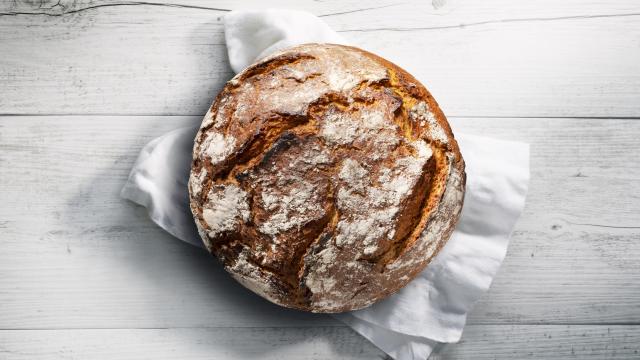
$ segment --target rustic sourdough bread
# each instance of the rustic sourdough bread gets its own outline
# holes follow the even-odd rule
[[[458,219],[463,201],[465,185],[464,163],[445,116],[427,90],[413,77],[390,62],[357,48],[327,44],[307,44],[282,51],[252,65],[228,82],[206,115],[196,137],[189,186],[191,207],[196,224],[207,248],[221,260],[226,270],[239,282],[256,293],[279,305],[314,312],[341,312],[365,307],[399,290],[425,268],[449,238]]]

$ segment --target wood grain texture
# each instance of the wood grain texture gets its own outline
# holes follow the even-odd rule
[[[0,325],[9,329],[168,327],[235,326],[338,326],[328,317],[291,311],[269,304],[233,282],[208,255],[169,236],[148,220],[145,210],[117,197],[140,147],[150,139],[176,127],[197,124],[201,117],[54,116],[8,116],[0,118],[0,162],[4,171],[0,181],[4,204],[0,209],[2,231],[0,259]],[[532,181],[525,211],[516,228],[506,260],[489,293],[479,303],[468,319],[473,324],[550,323],[562,324],[591,323],[623,324],[640,322],[640,268],[640,226],[637,215],[640,211],[639,195],[628,191],[640,181],[639,146],[640,122],[630,120],[544,119],[452,119],[453,128],[457,131],[530,142]]]
[[[640,37],[640,3],[632,0],[604,2],[575,0],[559,3],[550,1],[524,3],[509,1],[478,2],[460,1],[415,1],[401,2],[383,1],[365,6],[354,1],[302,2],[292,5],[315,12],[353,43],[386,57],[410,71],[432,91],[447,114],[459,116],[503,116],[634,117],[640,112],[637,94],[640,90],[640,48],[636,40]],[[227,9],[266,5],[256,1],[236,5],[230,1],[212,3],[200,1],[153,2],[102,1],[18,2],[4,0],[0,17],[0,80],[3,95],[0,99],[0,112],[4,114],[119,114],[202,115],[223,83],[231,76],[224,47],[222,17]],[[280,1],[282,6],[292,3]]]
[[[537,326],[517,325],[494,325],[474,326],[466,326],[462,339],[458,344],[447,346],[430,357],[431,360],[462,359],[540,359],[548,360],[559,359],[582,359],[586,360],[617,359],[637,359],[640,355],[640,327],[634,326],[602,326],[584,325],[564,326],[542,325]]]
[[[113,329],[0,331],[0,358],[21,359],[102,359],[109,360],[124,359],[128,360],[143,359],[226,359],[243,360],[262,359],[269,360],[292,359],[310,360],[333,359],[385,359],[384,353],[346,327],[327,327],[305,328],[285,327],[287,328],[219,328],[197,329]]]
[[[455,0],[419,1],[299,0],[216,0],[0,0],[0,319],[0,359],[149,359],[249,358],[352,359],[384,358],[384,354],[352,331],[328,317],[291,311],[270,304],[233,282],[210,256],[169,236],[148,220],[145,210],[117,197],[139,149],[150,139],[176,127],[197,124],[224,81],[231,76],[225,53],[222,17],[229,9],[284,7],[312,11],[355,44],[385,56],[415,74],[431,90],[448,116],[457,131],[531,143],[531,186],[525,211],[514,232],[508,254],[491,288],[471,313],[461,343],[440,348],[433,359],[640,359],[640,196],[636,191],[640,182],[640,61],[640,3],[634,0],[492,1]]]
[[[71,330],[0,330],[0,355],[7,358],[31,360],[46,359],[160,359],[263,359],[386,359],[383,353],[347,328],[341,327],[317,328],[271,328],[249,329],[245,328],[171,329],[93,329]],[[524,359],[633,359],[638,357],[640,352],[640,328],[635,326],[605,326],[583,325],[565,326],[471,325],[466,327],[463,338],[458,344],[446,346],[431,356],[431,360],[464,359]]]

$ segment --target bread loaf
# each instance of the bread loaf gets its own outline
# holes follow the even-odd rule
[[[465,185],[464,163],[446,118],[428,91],[412,76],[388,61],[358,48],[327,44],[307,44],[282,51],[260,61],[240,73],[227,83],[206,115],[195,140],[189,188],[191,209],[200,234],[209,251],[216,255],[234,278],[252,291],[279,305],[314,312],[341,312],[365,307],[399,290],[424,269],[447,241],[458,219],[463,201]]]

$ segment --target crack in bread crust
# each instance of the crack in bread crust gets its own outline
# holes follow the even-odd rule
[[[459,216],[464,194],[464,163],[445,117],[429,93],[415,79],[398,67],[372,54],[350,47],[325,44],[309,44],[286,50],[260,61],[232,79],[219,95],[204,119],[194,145],[194,157],[189,185],[192,212],[207,248],[218,257],[237,280],[258,294],[280,305],[316,312],[339,312],[362,308],[395,292],[414,277],[426,266],[448,239]]]

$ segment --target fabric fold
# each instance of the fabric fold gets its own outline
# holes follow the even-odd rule
[[[468,313],[483,293],[487,291],[506,254],[510,235],[524,207],[529,177],[529,144],[499,140],[455,132],[466,165],[467,179],[465,200],[461,218],[451,238],[429,266],[415,279],[394,295],[365,309],[333,316],[358,332],[392,357],[398,359],[424,359],[442,343],[457,342],[461,337]],[[185,127],[170,132],[148,143],[142,150],[120,195],[147,208],[150,218],[159,226],[179,239],[202,248],[189,207],[187,184],[192,155],[192,147],[197,127]],[[347,44],[345,40],[318,18],[308,13],[297,11],[272,9],[260,11],[234,11],[225,16],[225,33],[230,64],[237,73],[256,60],[283,48],[303,43],[317,42]]]

